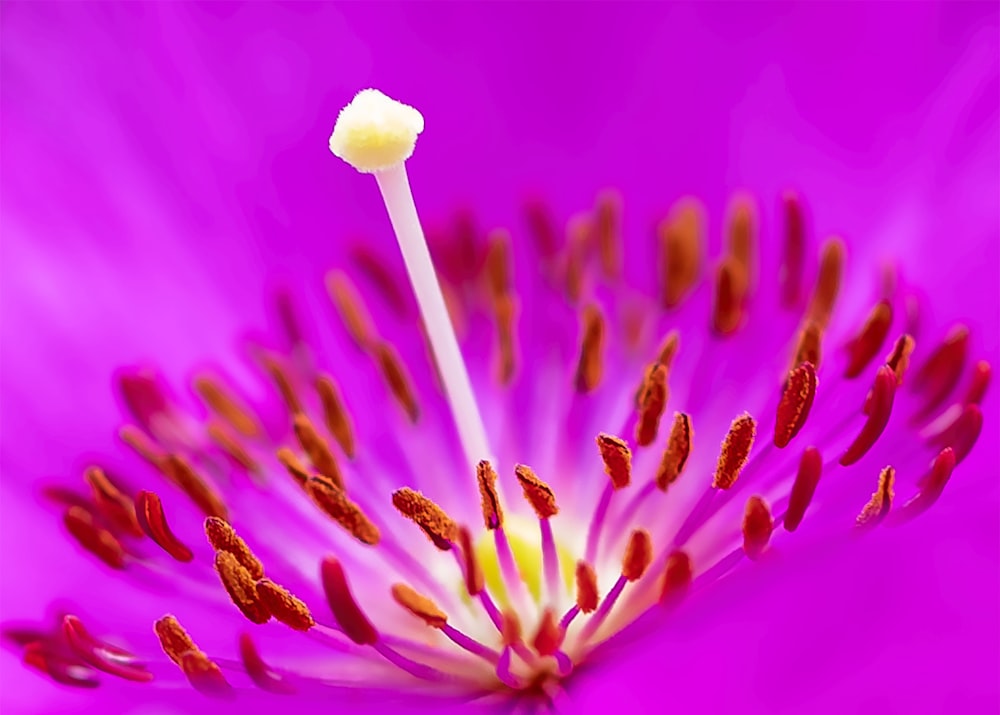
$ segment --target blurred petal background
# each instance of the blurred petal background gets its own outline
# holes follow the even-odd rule
[[[972,317],[978,354],[998,364],[998,13],[996,3],[836,4],[317,4],[7,3],[2,9],[2,238],[0,272],[3,620],[42,618],[50,600],[66,597],[111,608],[118,596],[86,589],[95,566],[74,556],[35,494],[38,480],[78,473],[91,453],[114,453],[118,416],[109,380],[117,365],[153,362],[176,385],[205,360],[237,370],[239,337],[270,322],[265,296],[276,283],[293,283],[319,305],[324,271],[341,260],[345,238],[361,236],[392,248],[378,192],[330,156],[325,145],[336,112],[360,88],[373,85],[421,109],[428,125],[409,169],[424,218],[446,217],[458,204],[472,206],[484,226],[512,225],[526,190],[543,191],[563,220],[608,185],[623,189],[629,250],[642,257],[652,220],[682,194],[698,195],[716,217],[734,190],[749,189],[768,205],[789,185],[803,192],[816,225],[852,240],[853,262],[894,256],[907,278],[933,294],[936,324]],[[995,713],[1000,666],[997,390],[987,400],[984,438],[942,500],[915,528],[888,531],[831,552],[794,550],[754,573],[753,584],[723,584],[653,643],[580,672],[574,695],[584,702],[617,698],[625,711],[647,711],[671,700],[696,712]],[[63,691],[28,671],[6,650],[0,656],[3,712],[81,712],[93,706],[95,693]],[[205,704],[195,696],[132,688],[132,712],[159,712],[157,703],[176,697],[187,711]]]

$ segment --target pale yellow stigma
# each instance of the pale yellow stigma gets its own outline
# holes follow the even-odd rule
[[[329,146],[332,153],[363,173],[372,173],[392,168],[405,162],[413,153],[418,135],[424,130],[424,118],[417,109],[392,99],[376,89],[366,89],[359,92],[354,98],[339,114],[329,141]]]

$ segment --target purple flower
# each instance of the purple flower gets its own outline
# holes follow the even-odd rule
[[[804,712],[994,712],[998,701],[996,390],[983,392],[997,357],[997,11],[992,5],[836,6],[577,6],[79,5],[7,4],[3,27],[3,593],[3,712],[263,711],[532,705],[569,699],[572,710]],[[376,189],[325,151],[331,121],[355,90],[372,84],[420,108],[428,124],[408,169],[492,446],[496,481],[464,456]],[[161,621],[170,612],[191,636]],[[442,513],[405,490],[418,488]],[[475,561],[487,588],[468,575]]]

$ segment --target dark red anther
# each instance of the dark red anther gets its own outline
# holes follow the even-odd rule
[[[553,610],[548,607],[543,615],[532,644],[537,653],[542,656],[549,656],[557,653],[562,644],[565,635]]]
[[[65,685],[82,688],[95,688],[101,685],[94,670],[74,658],[70,658],[59,649],[48,643],[39,641],[30,643],[25,646],[22,655],[23,662],[50,677],[53,681]]]
[[[951,447],[943,449],[935,458],[928,471],[918,482],[920,488],[917,494],[912,498],[894,515],[893,523],[902,523],[918,516],[931,507],[941,495],[956,465],[956,456],[954,451]]]
[[[239,649],[241,660],[246,671],[257,687],[268,692],[278,694],[292,694],[296,692],[294,687],[284,678],[269,667],[260,655],[249,634],[243,632],[239,639]]]
[[[765,551],[774,528],[773,518],[769,507],[762,497],[756,495],[749,498],[746,504],[742,526],[744,551],[749,558],[753,560],[759,559]]]
[[[275,304],[278,316],[279,322],[290,347],[296,347],[304,342],[303,334],[293,301],[289,293],[282,291],[275,296]]]
[[[136,516],[142,529],[152,540],[178,562],[189,562],[194,558],[191,550],[176,537],[171,530],[166,520],[161,501],[155,493],[147,491],[140,491],[136,498]]]
[[[973,375],[968,389],[963,400],[962,404],[980,404],[989,386],[991,375],[991,367],[989,363],[985,361],[978,361],[973,370]]]
[[[886,428],[892,409],[897,383],[896,373],[889,365],[883,365],[878,371],[869,397],[866,403],[866,409],[867,419],[859,434],[841,457],[839,461],[842,466],[849,466],[860,460],[871,448]]]
[[[125,565],[126,553],[123,546],[113,534],[95,521],[92,514],[84,508],[73,506],[64,513],[63,521],[71,535],[86,549],[99,558],[110,567],[117,569],[123,569]]]
[[[981,432],[983,424],[983,415],[979,406],[974,404],[968,404],[963,409],[960,415],[947,427],[930,441],[933,445],[941,447],[952,447],[955,453],[956,463],[961,463],[973,448]]]
[[[361,609],[350,590],[343,568],[335,557],[325,557],[321,564],[321,579],[324,591],[332,612],[344,634],[358,645],[374,645],[379,639],[378,632]]]
[[[137,682],[150,682],[154,675],[137,662],[136,657],[127,651],[102,641],[92,636],[77,617],[68,614],[62,621],[62,632],[70,648],[82,661],[99,670],[124,679]]]
[[[122,397],[126,407],[140,425],[148,431],[152,431],[152,423],[155,417],[165,414],[169,411],[169,405],[157,379],[152,373],[143,370],[120,375],[118,382]]]
[[[141,538],[143,533],[139,526],[132,501],[126,497],[114,482],[99,467],[90,467],[85,472],[85,479],[92,489],[94,501],[102,515],[113,528],[120,533],[124,533],[134,537]]]
[[[561,243],[555,219],[549,206],[541,198],[532,198],[525,202],[524,208],[526,223],[537,250],[543,258],[552,258],[559,249]]]
[[[790,494],[788,506],[784,521],[785,529],[790,532],[795,531],[802,522],[805,512],[813,497],[821,475],[823,465],[821,455],[816,447],[810,446],[804,452],[800,460],[798,471]]]
[[[883,300],[874,307],[859,332],[846,346],[848,354],[848,365],[845,371],[845,377],[851,379],[859,376],[882,348],[890,330],[892,322],[892,310],[890,301]]]
[[[925,397],[924,405],[914,418],[919,420],[927,417],[947,399],[959,382],[968,356],[969,330],[963,326],[959,326],[950,332],[943,342],[939,345],[916,373],[913,379],[913,388]]]
[[[780,293],[782,305],[787,308],[797,307],[801,301],[803,292],[802,281],[805,259],[806,238],[803,209],[798,196],[793,192],[787,192],[782,198],[785,219],[783,256],[779,276]]]

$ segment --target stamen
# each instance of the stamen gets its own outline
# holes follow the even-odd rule
[[[143,532],[175,560],[184,563],[190,562],[193,558],[191,550],[176,537],[169,528],[160,499],[155,493],[147,491],[140,491],[136,498],[136,515]]]
[[[235,531],[231,525],[225,520],[213,517],[205,519],[204,528],[209,544],[218,552],[226,552],[232,555],[241,566],[249,573],[253,580],[261,579],[264,575],[264,569],[263,565],[246,543]]]
[[[277,388],[290,413],[294,415],[303,412],[303,407],[293,386],[292,380],[285,368],[276,357],[268,355],[262,355],[260,359],[263,367]]]
[[[924,394],[926,402],[920,413],[923,417],[929,414],[945,400],[959,382],[967,357],[969,342],[969,329],[961,325],[952,329],[943,341],[926,360],[914,377],[913,386],[915,390]]]
[[[477,465],[477,478],[481,499],[481,505],[485,528],[489,530],[494,530],[503,525],[503,514],[496,488],[496,482],[497,476],[491,464],[484,460]]]
[[[428,626],[438,629],[444,628],[447,624],[447,615],[430,599],[422,595],[404,583],[397,583],[392,586],[392,596],[396,602],[415,616],[423,620]]]
[[[536,652],[543,657],[553,655],[558,652],[563,642],[564,632],[561,628],[554,612],[551,608],[547,608],[543,614],[537,632],[533,639],[532,644]]]
[[[625,441],[611,435],[601,433],[596,439],[606,472],[610,479],[613,487],[617,490],[629,486],[631,479],[631,451]]]
[[[353,459],[356,452],[356,444],[354,434],[349,415],[342,401],[339,391],[331,378],[326,375],[320,375],[316,380],[316,387],[321,403],[327,428],[336,440],[347,457]]]
[[[579,358],[575,381],[577,390],[583,393],[589,392],[596,388],[600,381],[603,371],[603,358],[605,329],[604,318],[598,307],[589,303],[582,312],[582,338]]]
[[[326,285],[328,293],[341,319],[348,334],[359,348],[366,352],[375,339],[376,333],[372,327],[373,323],[363,303],[351,281],[342,272],[334,271],[328,274],[326,278]]]
[[[161,463],[164,457],[163,451],[138,428],[131,425],[125,425],[119,431],[119,438],[152,466],[157,469],[162,469]]]
[[[818,384],[816,373],[813,365],[806,361],[790,372],[777,409],[774,439],[774,445],[779,448],[785,448],[804,426],[814,400]]]
[[[859,376],[865,368],[882,348],[892,323],[892,312],[891,303],[887,300],[883,300],[873,308],[860,331],[847,345],[849,356],[845,377],[851,379]]]
[[[991,367],[989,363],[985,361],[979,361],[974,368],[972,380],[969,387],[962,404],[980,404],[988,388],[991,376]]]
[[[588,614],[596,610],[599,600],[599,595],[596,574],[593,568],[583,560],[577,562],[575,573],[576,589],[576,603],[581,612]]]
[[[50,643],[43,641],[30,641],[23,646],[22,657],[23,664],[39,671],[49,677],[57,683],[74,687],[87,688],[96,688],[100,686],[100,682],[95,676],[95,671],[84,665],[75,657],[69,656],[59,652]]]
[[[503,386],[509,385],[516,372],[517,364],[517,358],[515,325],[518,312],[517,302],[511,295],[506,295],[494,301],[494,309],[497,327],[497,374],[498,382]]]
[[[675,607],[687,592],[693,579],[693,566],[690,558],[684,551],[674,551],[667,559],[662,590],[659,601],[661,605],[668,607]]]
[[[748,499],[745,510],[742,529],[743,533],[743,545],[744,551],[749,558],[755,560],[761,557],[767,546],[774,528],[773,520],[769,506],[760,496],[753,496]]]
[[[221,449],[237,464],[248,472],[253,473],[258,472],[258,466],[244,446],[223,427],[222,423],[212,422],[207,426],[207,433],[216,445]]]
[[[154,622],[154,631],[164,652],[175,664],[180,665],[182,655],[187,652],[199,652],[198,648],[185,630],[173,615],[167,615]]]
[[[595,207],[595,228],[602,270],[606,278],[610,280],[618,279],[621,272],[621,196],[612,191],[605,191],[598,196]]]
[[[794,369],[804,363],[811,363],[817,371],[820,364],[822,340],[822,329],[818,323],[812,322],[806,322],[799,333],[792,362],[790,369]]]
[[[61,632],[73,653],[88,665],[106,673],[135,682],[150,682],[154,675],[136,662],[135,656],[128,652],[98,639],[91,635],[78,618],[72,615],[68,615],[63,618]]]
[[[143,428],[153,432],[153,424],[156,417],[168,413],[170,408],[156,376],[147,370],[141,370],[135,373],[122,375],[119,381],[119,386],[127,409],[133,415]]]
[[[297,631],[305,632],[314,626],[315,622],[308,607],[286,589],[267,578],[256,581],[256,593],[264,608],[280,622]]]
[[[488,244],[485,262],[485,268],[488,288],[493,301],[499,300],[509,295],[513,284],[510,251],[510,234],[506,231],[501,229],[492,231],[487,239]]]
[[[684,413],[676,412],[674,417],[666,448],[663,454],[656,476],[656,485],[660,490],[665,492],[680,476],[691,452],[693,432],[690,417]]]
[[[522,629],[521,622],[516,612],[508,609],[503,611],[502,616],[502,626],[501,633],[502,641],[505,646],[516,646],[522,642]]]
[[[556,515],[559,511],[554,494],[549,486],[537,477],[531,469],[524,465],[516,465],[515,470],[515,475],[521,485],[525,499],[529,502],[539,518],[544,520]]]
[[[746,284],[744,291],[753,281],[753,257],[755,237],[753,206],[748,198],[740,197],[733,202],[728,230],[728,245],[729,253],[737,262],[741,268],[740,272]]]
[[[332,556],[328,556],[321,562],[321,579],[324,591],[334,617],[346,636],[359,645],[374,645],[379,639],[378,633],[359,606],[351,592],[343,569],[339,561]]]
[[[380,531],[354,502],[350,500],[344,491],[331,482],[321,478],[310,477],[305,485],[306,492],[319,508],[361,543],[374,546],[380,543],[381,537]]]
[[[287,447],[278,448],[276,455],[279,461],[286,469],[289,473],[301,486],[305,487],[306,483],[312,476],[295,454]]]
[[[903,334],[895,343],[892,351],[886,359],[886,363],[893,371],[896,377],[897,385],[902,385],[904,377],[909,365],[911,355],[915,347],[915,343],[912,337],[907,334]]]
[[[785,529],[790,532],[795,531],[802,522],[805,512],[813,497],[822,471],[822,458],[820,452],[814,447],[810,446],[804,451],[800,460],[798,471],[790,494],[788,507],[785,515],[784,522]]]
[[[279,674],[269,668],[258,652],[249,634],[243,632],[239,639],[239,647],[240,657],[245,670],[256,686],[265,691],[277,694],[291,694],[295,692],[295,688]]]
[[[327,441],[320,436],[312,423],[306,415],[301,413],[294,416],[293,425],[295,435],[302,449],[308,456],[314,468],[336,486],[340,489],[344,489],[343,477]]]
[[[887,466],[879,474],[878,487],[859,515],[856,520],[858,526],[867,528],[874,527],[884,519],[890,510],[894,494],[893,490],[895,475],[894,467]]]
[[[940,497],[957,463],[955,452],[949,447],[942,450],[934,459],[927,474],[918,482],[920,489],[916,495],[904,504],[896,515],[898,519],[896,523],[901,523],[909,520],[921,514],[931,507]]]
[[[565,273],[565,280],[567,297],[571,303],[575,304],[579,302],[582,296],[586,271],[587,260],[590,249],[591,227],[589,220],[583,217],[573,217],[567,226],[568,240]]]
[[[734,257],[728,255],[722,262],[717,270],[715,282],[712,325],[714,330],[721,335],[730,335],[739,327],[743,317],[743,304],[747,279],[742,267]]]
[[[641,578],[645,573],[653,559],[653,547],[651,537],[647,531],[640,529],[636,529],[631,534],[622,563],[622,575],[626,581],[633,582]]]
[[[206,695],[220,697],[227,697],[231,695],[233,689],[223,675],[218,665],[200,651],[190,651],[182,654],[179,665],[193,687],[200,692]]]
[[[659,423],[666,406],[668,397],[668,369],[662,364],[658,364],[648,371],[638,399],[638,420],[636,428],[636,441],[638,446],[648,446],[654,442],[659,428]]]
[[[669,309],[677,307],[697,282],[701,266],[702,221],[700,208],[694,201],[686,200],[676,205],[672,216],[661,222],[658,227],[661,250],[662,300],[664,307]]]
[[[976,442],[983,426],[983,413],[977,404],[967,404],[959,415],[953,422],[931,441],[938,446],[948,446],[954,449],[957,463],[960,463],[970,453]]]
[[[660,347],[657,359],[657,363],[662,365],[669,371],[679,350],[679,333],[675,330],[671,330],[664,339]]]
[[[530,234],[535,241],[536,248],[541,255],[550,259],[560,246],[555,225],[555,220],[548,205],[541,199],[536,198],[527,200],[524,206],[525,218]]]
[[[109,522],[126,533],[139,538],[144,534],[137,520],[133,503],[112,483],[101,469],[97,467],[90,467],[85,472],[85,479],[92,489],[96,505]]]
[[[252,623],[262,624],[270,620],[271,614],[267,607],[258,596],[255,582],[249,571],[243,567],[233,554],[226,551],[217,551],[215,557],[215,568],[225,589],[234,604]]]
[[[891,366],[883,364],[876,375],[875,381],[866,404],[867,419],[858,436],[840,458],[839,463],[843,466],[849,466],[857,462],[870,450],[884,430],[887,425],[892,409],[897,382],[897,378]]]
[[[803,209],[798,196],[792,192],[787,192],[783,197],[783,203],[785,222],[783,257],[782,264],[779,270],[779,281],[782,305],[788,308],[796,306],[801,299],[806,243]]]
[[[242,435],[249,438],[257,438],[263,433],[258,419],[247,409],[243,406],[217,381],[207,376],[200,376],[194,379],[194,388],[198,395],[209,408],[238,432]]]
[[[480,565],[476,557],[471,535],[468,529],[464,527],[459,527],[459,543],[463,559],[462,564],[462,569],[466,590],[469,596],[475,597],[484,590],[484,576]]]
[[[457,526],[437,504],[419,492],[405,487],[394,492],[392,496],[392,502],[400,513],[418,525],[439,550],[446,551],[450,549],[458,534]]]
[[[420,408],[413,390],[409,376],[395,349],[387,343],[381,341],[373,349],[378,366],[394,397],[404,411],[410,421],[416,423],[420,415]]]
[[[187,494],[197,507],[207,516],[228,519],[228,510],[220,495],[203,478],[199,476],[185,459],[175,454],[170,454],[165,457],[160,466],[164,474]]]
[[[756,422],[749,414],[745,413],[733,421],[721,447],[721,451],[713,478],[712,487],[716,489],[728,490],[734,485],[747,461],[750,452],[754,442],[756,430]]]
[[[124,547],[111,532],[97,524],[90,512],[80,506],[71,506],[66,511],[63,518],[64,524],[71,535],[86,549],[112,568],[120,570],[125,566],[126,553]]]
[[[822,329],[826,328],[831,317],[840,288],[846,251],[843,242],[837,237],[826,240],[821,249],[819,274],[814,292],[806,314],[807,320],[814,322]]]

